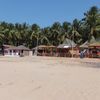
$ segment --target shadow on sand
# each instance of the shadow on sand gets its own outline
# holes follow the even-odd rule
[[[98,62],[80,62],[87,67],[90,68],[100,68],[100,63]],[[87,65],[88,66],[86,66],[86,65]]]

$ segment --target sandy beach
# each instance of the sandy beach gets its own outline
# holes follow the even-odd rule
[[[15,57],[0,57],[0,100],[100,100],[100,59],[90,59],[70,58],[66,58],[46,57],[21,57],[23,58]]]

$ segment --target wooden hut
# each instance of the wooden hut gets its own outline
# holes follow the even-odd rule
[[[100,42],[98,41],[95,42],[90,44],[89,45],[90,57],[95,58],[100,58]]]
[[[7,45],[3,45],[4,52],[4,56],[29,56],[29,53],[30,49],[25,47],[26,46],[21,45],[16,47],[17,46]]]
[[[90,41],[87,41],[80,46],[80,51],[82,48],[85,52],[84,53],[85,57],[89,57],[92,58],[96,57],[100,57],[100,38],[95,39],[93,36]]]
[[[80,53],[83,52],[84,53],[84,57],[89,57],[89,42],[87,41],[85,42],[81,45],[79,46],[80,50],[79,49]]]
[[[18,46],[17,47],[18,52],[19,50],[19,55],[22,56],[29,56],[30,49],[22,45]]]
[[[58,55],[58,56],[65,57],[69,57],[78,56],[79,49],[77,48],[77,44],[75,44],[75,42],[67,38],[66,39],[63,43],[63,44],[58,45],[57,49]]]
[[[55,54],[56,46],[50,45],[51,46],[44,45],[40,45],[32,49],[33,51],[33,55],[44,56],[55,56]]]
[[[7,56],[18,56],[18,51],[16,46],[8,45],[3,45],[3,52],[4,54],[2,55]]]
[[[44,50],[45,52],[46,45],[40,45],[32,49],[33,51],[33,55],[39,56],[43,56]]]

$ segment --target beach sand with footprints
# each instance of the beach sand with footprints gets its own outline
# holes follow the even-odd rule
[[[22,58],[16,57],[0,57],[0,100],[100,100],[100,59],[92,59],[84,58],[86,59],[74,58],[70,58],[42,57],[20,57]]]

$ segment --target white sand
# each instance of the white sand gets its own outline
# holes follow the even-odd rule
[[[0,57],[0,100],[100,100],[100,59],[79,59],[65,58],[55,58],[47,57],[49,58],[43,57],[36,57],[28,58],[30,57],[20,58],[14,58]]]

